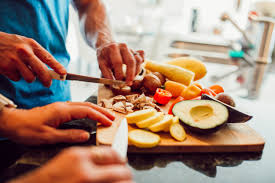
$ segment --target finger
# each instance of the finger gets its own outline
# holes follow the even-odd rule
[[[48,87],[51,85],[52,79],[48,71],[48,69],[44,63],[31,51],[33,50],[27,49],[19,49],[18,52],[24,62],[31,67],[32,70],[36,75],[42,83],[44,86]]]
[[[128,161],[126,159],[119,156],[112,148],[108,147],[93,147],[91,150],[91,160],[95,163],[99,165],[123,164],[124,164]]]
[[[142,50],[137,50],[136,52],[140,55],[143,60],[142,62],[144,62],[144,58],[145,52]]]
[[[127,66],[126,77],[126,82],[128,85],[132,85],[132,83],[134,79],[136,71],[136,62],[134,57],[130,50],[128,48],[126,44],[120,44],[120,49],[123,60],[123,61],[126,65]]]
[[[88,118],[97,121],[101,123],[105,126],[109,126],[112,125],[113,122],[106,116],[100,112],[91,108],[92,107],[84,106],[71,106],[70,109],[70,113],[72,118],[75,119],[79,119]]]
[[[104,165],[106,166],[101,166],[97,168],[98,169],[94,172],[93,181],[94,182],[114,182],[121,181],[132,180],[132,174],[130,170],[125,166],[121,165]]]
[[[100,57],[98,59],[99,67],[103,76],[104,77],[110,79],[114,79],[114,77],[110,68],[108,65],[106,60]]]
[[[123,63],[119,48],[119,47],[114,44],[113,44],[111,45],[110,46],[108,52],[109,58],[111,62],[112,66],[112,67],[114,70],[114,74],[116,79],[119,80],[123,80],[124,78],[124,76],[122,68]]]
[[[30,68],[25,65],[26,64],[21,61],[16,59],[14,61],[16,64],[17,69],[20,73],[23,78],[29,83],[33,82],[34,81],[36,77],[35,76],[30,69]]]
[[[143,60],[141,56],[137,54],[135,55],[136,63],[136,75],[138,75],[140,73],[141,69],[141,65],[143,62]]]
[[[69,102],[69,105],[77,105],[90,107],[98,111],[106,116],[111,120],[113,121],[115,118],[115,116],[106,109],[95,104],[88,102]]]
[[[38,43],[36,41],[32,40],[32,44],[34,53],[42,62],[46,64],[50,67],[56,72],[61,75],[65,75],[67,72],[64,66],[57,61],[51,54]]]
[[[63,143],[79,143],[87,141],[89,139],[90,135],[89,133],[83,130],[73,129],[68,129],[64,130],[51,128],[48,132],[50,134],[48,137],[48,144]]]
[[[69,103],[63,102],[58,102],[47,105],[46,107],[35,108],[32,110],[37,110],[37,113],[42,111],[41,110],[45,111],[45,114],[41,117],[44,117],[44,121],[50,126],[56,128],[61,124],[65,123],[72,120],[88,118],[99,122],[106,126],[110,126],[113,122],[107,117],[103,114],[90,107],[86,106],[78,105],[70,105]]]

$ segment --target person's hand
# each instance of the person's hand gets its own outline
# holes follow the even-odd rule
[[[26,81],[30,83],[34,81],[37,76],[44,86],[48,87],[51,85],[52,79],[48,71],[46,64],[50,67],[56,72],[61,75],[66,75],[66,69],[48,52],[40,45],[35,40],[21,36],[13,34],[8,34],[0,31],[0,74],[1,74],[14,81],[19,81],[22,76]]]
[[[131,85],[135,77],[139,73],[141,69],[141,65],[144,61],[144,51],[140,50],[139,50],[135,52],[128,48],[126,44],[124,43],[108,43],[110,44],[105,44],[101,46],[97,49],[97,55],[100,71],[101,69],[102,75],[106,78],[111,79],[122,80],[124,79],[124,75],[122,67],[123,63],[127,66],[126,77],[126,84]]]
[[[30,173],[8,183],[11,183],[75,183],[133,183],[131,171],[126,166],[126,160],[119,157],[117,153],[112,149],[107,147],[79,148],[74,147],[65,150],[51,160],[41,168],[37,169]]]
[[[86,142],[89,138],[89,133],[83,130],[73,129],[57,129],[61,124],[75,119],[89,118],[97,121],[101,123],[106,126],[110,126],[115,117],[105,109],[94,104],[87,102],[58,102],[42,107],[37,107],[30,110],[26,110],[10,108],[4,108],[0,113],[0,133],[2,137],[6,137],[18,143],[29,145],[51,144],[64,142],[69,143]]]

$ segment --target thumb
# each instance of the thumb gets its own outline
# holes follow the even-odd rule
[[[55,143],[78,143],[87,141],[89,139],[90,135],[89,133],[83,130],[73,129],[68,129],[64,130],[58,129],[53,129],[53,133],[52,137],[55,139],[51,140]]]

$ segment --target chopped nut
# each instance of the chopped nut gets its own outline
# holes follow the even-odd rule
[[[114,104],[121,101],[126,101],[127,100],[125,96],[121,95],[118,95],[112,98],[113,100],[113,104]]]
[[[126,108],[123,102],[118,102],[114,104],[112,108],[114,109],[112,110],[122,113],[127,113],[126,110]]]
[[[112,109],[112,101],[107,99],[103,99],[99,102],[99,106],[109,109]]]

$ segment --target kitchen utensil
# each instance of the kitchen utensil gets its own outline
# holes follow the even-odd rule
[[[60,80],[68,80],[81,81],[86,82],[99,83],[107,85],[115,85],[121,87],[126,86],[126,83],[124,81],[108,79],[104,78],[99,78],[87,76],[80,75],[76,74],[68,73],[65,75],[60,75],[55,72],[51,70],[49,70],[49,72],[53,79]]]
[[[121,122],[119,126],[115,135],[114,142],[113,140],[112,147],[121,157],[126,158],[127,154],[128,144],[128,125],[126,119],[124,118]]]

